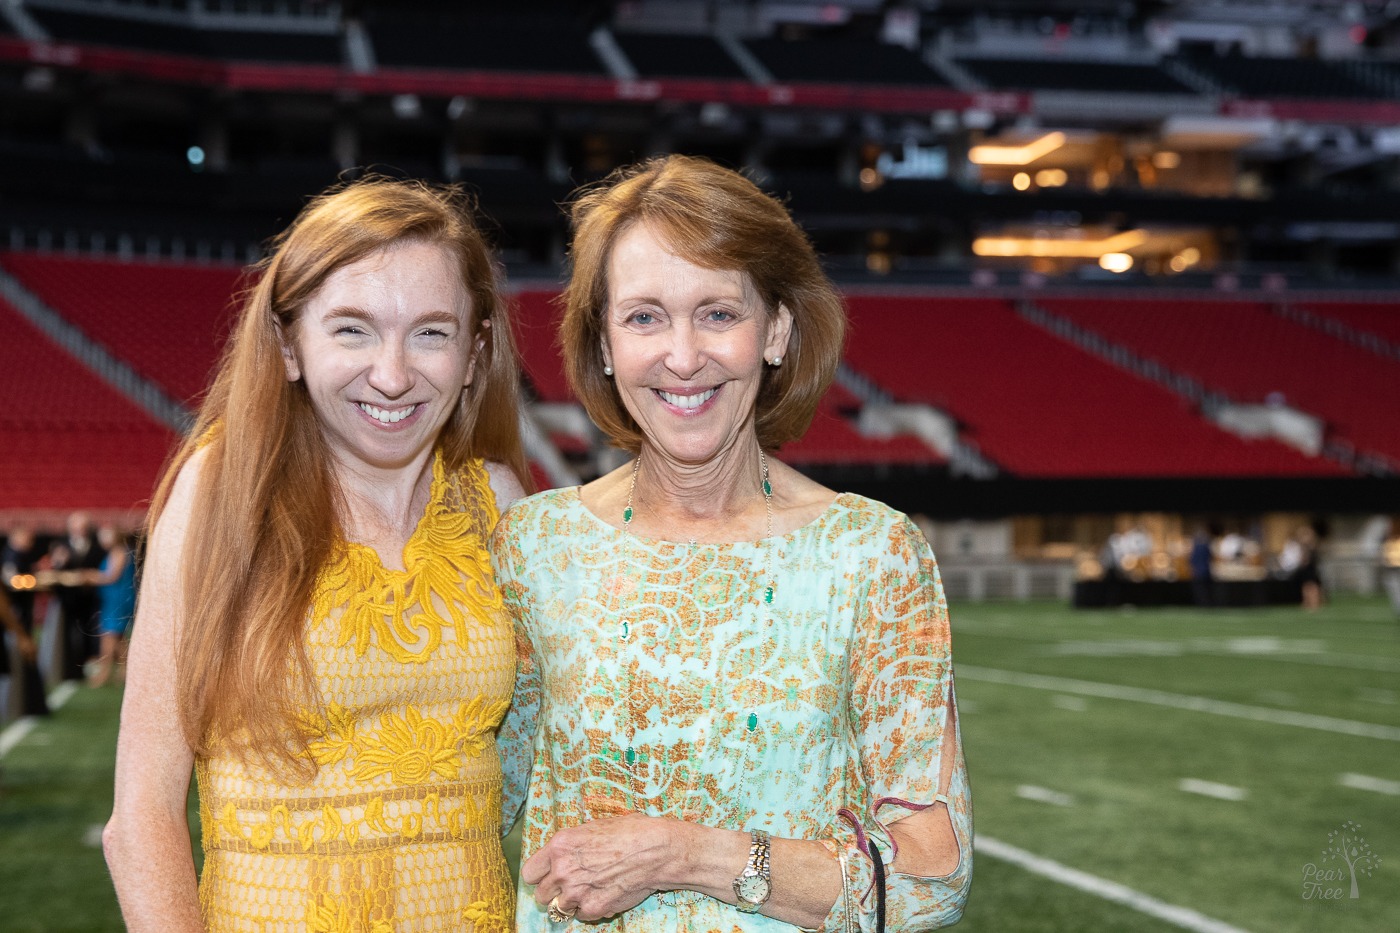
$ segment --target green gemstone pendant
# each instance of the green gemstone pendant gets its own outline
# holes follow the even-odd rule
[[[621,628],[621,638],[625,640],[630,636],[630,627],[628,622],[625,619]]]
[[[635,764],[637,756],[635,749],[631,746],[626,749],[625,756],[626,763],[629,767]]]
[[[627,506],[623,512],[623,518],[624,524],[630,524],[633,517],[633,509],[631,506]]]
[[[757,729],[758,722],[758,717],[756,713],[751,712],[747,721],[747,728],[750,733]]]
[[[764,602],[768,604],[772,604],[774,597],[774,587],[770,585],[765,588],[764,595]]]
[[[767,497],[772,497],[772,489],[771,484],[768,479],[763,479],[762,486],[763,494]]]

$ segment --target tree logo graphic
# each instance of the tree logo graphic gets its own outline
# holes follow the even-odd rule
[[[1303,898],[1309,900],[1337,900],[1346,897],[1346,884],[1349,880],[1349,899],[1359,899],[1358,875],[1369,877],[1382,861],[1362,834],[1360,825],[1349,819],[1337,829],[1329,833],[1327,846],[1323,850],[1319,860],[1325,868],[1309,862],[1303,869]]]

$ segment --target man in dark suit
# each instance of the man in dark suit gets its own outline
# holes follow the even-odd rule
[[[81,680],[85,679],[84,664],[98,654],[97,615],[100,605],[96,588],[82,579],[80,574],[64,573],[56,590],[63,616],[62,645],[65,651],[62,675],[64,680]],[[67,519],[67,537],[56,544],[52,551],[52,569],[62,572],[96,570],[101,567],[105,554],[99,546],[86,513],[76,511]]]

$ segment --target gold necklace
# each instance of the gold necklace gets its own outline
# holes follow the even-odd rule
[[[650,763],[649,758],[644,752],[637,752],[634,742],[635,726],[629,728],[626,748],[617,748],[607,756],[620,764],[625,763],[629,772],[638,764],[645,766]],[[772,488],[768,464],[765,453],[760,447],[761,489],[764,497],[766,516],[766,539],[772,539],[773,533]],[[622,514],[623,530],[631,536],[630,525],[635,515],[633,501],[641,457],[639,452],[632,470],[626,503]],[[771,572],[772,568],[770,558],[768,578],[761,596],[763,605],[770,605],[774,602],[776,585]],[[746,732],[751,733],[758,728],[758,717],[756,711],[751,710],[743,723]],[[630,708],[634,693],[629,670],[626,691],[629,721],[634,718],[634,712]],[[624,619],[619,634],[620,640],[624,642],[630,641],[632,633],[630,624]],[[654,632],[651,639],[655,645]]]

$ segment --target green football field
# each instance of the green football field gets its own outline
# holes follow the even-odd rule
[[[961,931],[1031,931],[1400,931],[1400,624],[1381,600],[1338,600],[1313,616],[1292,608],[1208,612],[1183,610],[1075,611],[1049,603],[956,605],[952,609],[959,698],[974,795],[977,859],[972,895]],[[51,719],[0,735],[0,831],[0,931],[106,931],[122,929],[100,854],[98,833],[109,806],[118,691],[77,689]],[[1354,841],[1339,855],[1341,834]]]

